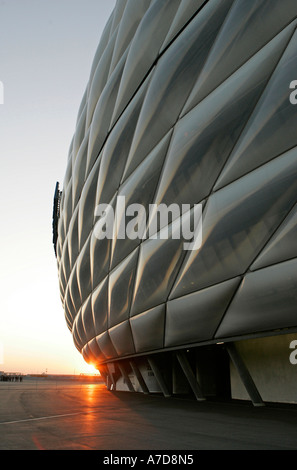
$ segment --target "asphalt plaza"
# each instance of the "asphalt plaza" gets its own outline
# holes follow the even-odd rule
[[[297,450],[297,409],[296,405],[267,404],[263,407],[254,407],[250,402],[236,402],[222,403],[207,401],[203,402],[177,397],[165,398],[161,395],[146,395],[127,392],[109,392],[103,383],[85,383],[64,381],[36,380],[25,380],[21,383],[0,383],[0,450],[95,450],[106,451],[105,456],[109,457],[117,451],[149,450],[186,451],[217,450]]]

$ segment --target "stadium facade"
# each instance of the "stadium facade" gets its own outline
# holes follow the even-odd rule
[[[129,390],[147,393],[161,392],[165,395],[191,394],[199,400],[217,397],[250,400],[257,406],[267,401],[297,402],[297,369],[294,352],[297,341],[297,111],[294,91],[297,84],[297,0],[118,0],[101,37],[78,114],[76,129],[71,143],[62,192],[56,187],[54,213],[54,242],[57,259],[60,291],[66,320],[77,348],[86,360],[96,365],[110,390]],[[119,236],[119,227],[130,222],[135,233],[140,222],[136,208],[145,210],[144,234],[148,234],[153,220],[147,214],[151,206],[170,208],[172,204],[181,208],[191,227],[194,240],[198,229],[203,236],[197,249],[185,249],[185,240],[174,235],[183,223],[181,217],[168,210],[167,222],[162,221],[152,237]],[[202,217],[194,219],[196,208],[202,209]],[[111,220],[112,236],[107,235],[107,223]],[[168,227],[167,237],[158,236]]]

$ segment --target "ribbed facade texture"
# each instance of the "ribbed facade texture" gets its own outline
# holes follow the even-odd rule
[[[69,153],[61,200],[58,226],[57,257],[61,297],[67,322],[77,348],[88,362],[93,362],[114,387],[121,371],[127,385],[142,360],[148,359],[149,370],[171,370],[172,351],[189,354],[188,366],[204,345],[238,344],[243,340],[294,333],[297,328],[297,108],[290,100],[291,82],[297,79],[297,0],[118,0],[102,35],[93,63],[88,84],[78,113],[77,124]],[[101,203],[114,207],[115,219],[119,222],[124,218],[123,208],[116,205],[118,196],[125,197],[126,204],[140,204],[149,211],[150,204],[188,204],[191,218],[197,205],[202,203],[202,244],[198,250],[185,250],[182,239],[172,237],[173,228],[181,221],[169,221],[171,236],[163,239],[153,238],[140,239],[118,238],[116,223],[113,238],[99,237],[96,209]],[[198,377],[195,360],[190,373]]]

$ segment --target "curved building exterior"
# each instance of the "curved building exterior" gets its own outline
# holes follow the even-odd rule
[[[61,297],[67,323],[77,348],[86,360],[95,364],[105,379],[108,388],[172,394],[193,393],[199,399],[216,396],[250,399],[256,404],[266,401],[297,402],[297,383],[293,357],[297,328],[297,113],[295,90],[297,77],[297,5],[296,0],[135,0],[118,0],[100,40],[78,115],[75,133],[71,144],[62,192],[55,218],[55,241]],[[188,238],[182,232],[187,222]]]

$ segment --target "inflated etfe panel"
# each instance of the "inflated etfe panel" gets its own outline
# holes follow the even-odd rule
[[[297,326],[296,308],[297,304],[297,109],[293,83],[297,78],[297,1],[291,0],[118,0],[101,38],[78,115],[77,124],[70,149],[61,202],[58,228],[57,255],[61,295],[67,322],[76,346],[86,359],[99,363],[120,357],[234,337],[272,332]],[[153,208],[170,208],[173,203],[183,217],[174,211],[154,225]],[[180,235],[187,222],[191,239]]]

